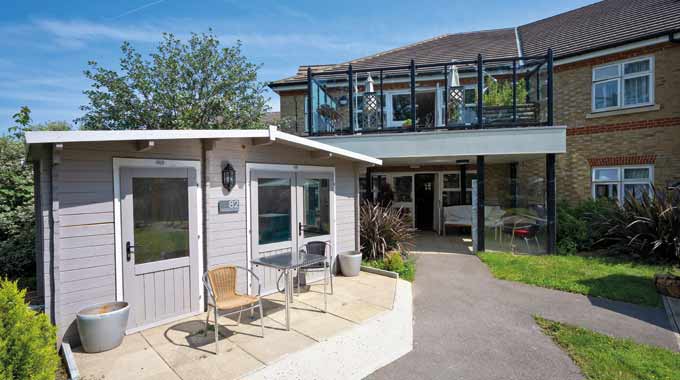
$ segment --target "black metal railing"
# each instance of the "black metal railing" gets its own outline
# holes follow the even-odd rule
[[[346,70],[312,72],[308,67],[307,78],[306,131],[308,135],[403,132],[448,129],[471,129],[553,125],[553,54],[549,49],[546,55],[487,59],[480,55],[474,60],[417,64],[414,58],[409,65],[371,68],[348,65]]]

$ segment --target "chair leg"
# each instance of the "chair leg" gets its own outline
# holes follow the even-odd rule
[[[241,317],[243,308],[242,305],[239,309],[238,317],[237,322],[237,326],[240,325]]]
[[[334,294],[333,281],[334,274],[333,273],[333,265],[331,264],[329,268],[330,280],[330,284],[331,290],[330,294],[332,295]]]
[[[210,306],[208,306],[206,316],[205,327],[204,332],[204,336],[207,336],[209,323],[210,311]]]
[[[214,325],[215,345],[215,354],[217,355],[219,351],[218,350],[218,338],[219,334],[218,321],[218,316],[217,307],[214,307]]]
[[[528,251],[527,252],[527,253],[531,253],[531,249],[530,247],[529,240],[528,238],[524,238],[524,240],[527,246]]]
[[[303,268],[299,268],[297,272],[297,292],[299,296],[301,293],[301,286],[300,288],[301,282],[301,275],[305,272],[301,269]]]
[[[259,307],[261,326],[262,336],[264,339],[264,325],[263,312],[263,308],[262,303],[260,298],[259,300]]]

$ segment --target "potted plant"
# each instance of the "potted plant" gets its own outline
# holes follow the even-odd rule
[[[347,277],[351,277],[358,276],[361,268],[362,255],[360,251],[347,251],[339,254],[338,257],[342,274]]]
[[[402,127],[407,128],[407,129],[412,128],[413,124],[411,118],[404,120],[402,124]]]

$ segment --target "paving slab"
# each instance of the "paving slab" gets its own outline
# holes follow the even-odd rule
[[[82,347],[74,348],[74,355],[82,380],[94,380],[104,379],[108,380],[149,379],[159,379],[168,380],[181,379],[176,374],[151,347],[141,334],[133,334],[125,338],[121,346],[109,351],[94,354],[90,353],[83,353]]]
[[[265,333],[262,338],[259,313],[244,312],[239,324],[236,315],[218,317],[219,351],[216,355],[213,322],[209,322],[206,335],[206,312],[127,336],[120,347],[105,353],[85,354],[77,348],[74,354],[83,379],[92,380],[141,379],[166,380],[216,379],[225,380],[241,378],[281,362],[301,351],[315,350],[315,346],[345,334],[359,327],[358,322],[371,319],[391,309],[392,305],[386,299],[393,299],[395,280],[386,281],[376,275],[366,275],[355,278],[343,278],[335,285],[336,295],[328,295],[329,312],[324,314],[322,287],[316,282],[296,297],[291,307],[291,331],[285,331],[285,305],[283,293],[275,293],[263,299]],[[372,348],[384,358],[394,357],[397,353],[388,351],[377,343],[363,348]],[[335,350],[334,360],[341,360],[344,354],[354,355],[353,351]],[[356,333],[349,333],[353,340],[362,341]],[[375,363],[369,355],[360,360]],[[376,368],[364,371],[362,377]],[[376,294],[368,296],[363,293],[368,291]]]

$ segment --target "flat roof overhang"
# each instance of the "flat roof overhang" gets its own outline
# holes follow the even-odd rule
[[[362,154],[381,159],[385,165],[413,163],[429,164],[440,163],[454,163],[456,159],[470,159],[480,155],[490,157],[491,161],[520,160],[550,153],[566,153],[566,126],[549,126],[547,127],[530,127],[459,130],[374,134],[313,137],[314,140]]]
[[[278,143],[312,151],[318,151],[328,155],[373,165],[381,165],[382,161],[376,158],[317,141],[279,131],[276,126],[271,126],[267,129],[225,130],[132,130],[110,131],[52,131],[26,132],[27,157],[31,157],[31,152],[34,147],[46,144],[80,143],[95,142],[146,141],[213,139],[228,139],[232,138],[257,140],[264,143]]]

